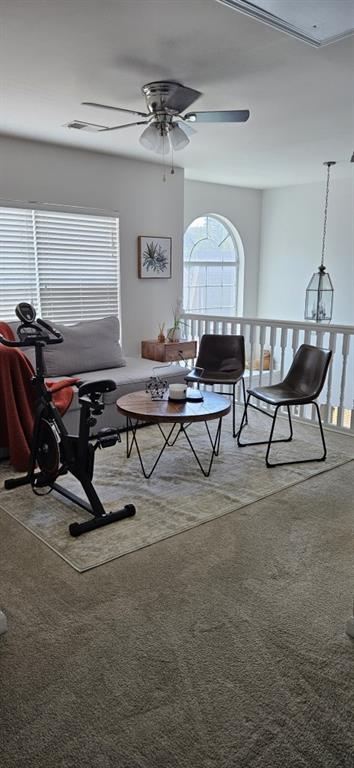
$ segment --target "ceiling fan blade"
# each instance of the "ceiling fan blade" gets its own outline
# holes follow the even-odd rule
[[[111,131],[115,131],[120,129],[123,128],[135,126],[144,125],[148,124],[149,123],[148,119],[143,121],[133,122],[132,123],[117,125],[118,126],[106,127],[101,130],[107,132]]]
[[[121,108],[113,106],[98,103],[90,102],[82,102],[82,105],[98,108],[117,111],[128,113],[143,117],[148,117],[149,115],[148,114],[133,110],[124,108]]]
[[[84,122],[80,120],[73,120],[66,124],[62,127],[90,132],[100,132],[106,130],[106,126],[99,124],[95,124]]]
[[[194,112],[184,115],[184,120],[194,122],[203,123],[201,122],[209,123],[218,122],[233,123],[246,122],[250,115],[249,110],[231,110],[227,111],[212,111]]]
[[[101,132],[114,131],[123,128],[139,125],[144,125],[149,123],[149,120],[144,121],[140,121],[127,124],[123,124],[116,126],[110,127],[98,124],[94,124],[81,121],[77,120],[74,120],[64,125],[64,127],[86,131],[91,132]]]
[[[167,109],[173,109],[178,115],[182,112],[197,100],[202,94],[196,90],[177,83],[172,83],[169,95],[165,99],[165,105]]]

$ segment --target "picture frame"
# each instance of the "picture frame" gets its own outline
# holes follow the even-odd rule
[[[161,236],[138,236],[138,274],[139,278],[150,279],[167,279],[172,277],[172,238]]]

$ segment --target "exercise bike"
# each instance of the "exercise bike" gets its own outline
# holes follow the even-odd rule
[[[46,345],[58,344],[64,340],[60,332],[41,319],[37,318],[34,307],[30,303],[22,302],[16,308],[16,314],[21,323],[17,329],[18,341],[10,341],[0,335],[0,342],[8,347],[35,347],[36,372],[31,382],[35,386],[36,396],[35,416],[28,471],[23,477],[7,479],[4,484],[5,489],[12,489],[29,484],[37,495],[43,495],[41,491],[46,489],[53,490],[70,500],[93,515],[93,519],[80,523],[75,522],[68,526],[70,534],[75,537],[97,528],[135,515],[135,507],[131,503],[114,512],[106,512],[92,483],[95,451],[99,448],[104,448],[120,442],[120,435],[117,429],[103,428],[95,435],[90,432],[97,422],[97,418],[104,410],[102,395],[115,389],[115,382],[108,380],[78,384],[78,394],[80,406],[79,435],[70,435],[53,401],[51,391],[45,386],[43,351]],[[57,479],[69,472],[78,480],[87,498],[87,502],[58,483]]]

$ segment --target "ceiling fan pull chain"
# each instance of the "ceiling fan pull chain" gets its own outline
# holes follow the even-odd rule
[[[166,165],[165,146],[165,136],[166,135],[162,134],[163,148],[163,182],[166,182]]]

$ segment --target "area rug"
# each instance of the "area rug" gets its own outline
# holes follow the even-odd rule
[[[220,455],[215,459],[210,478],[205,478],[200,472],[185,438],[181,435],[174,446],[166,451],[150,480],[143,478],[136,452],[126,459],[124,435],[121,444],[96,452],[95,486],[107,510],[114,510],[132,502],[137,510],[135,516],[91,532],[75,539],[70,536],[67,526],[72,522],[88,519],[89,515],[53,492],[45,497],[36,497],[28,486],[9,491],[3,490],[3,479],[14,474],[3,462],[0,471],[0,510],[10,515],[70,564],[76,571],[83,572],[114,559],[230,513],[245,515],[255,514],[254,502],[347,462],[354,457],[352,441],[344,454],[330,448],[327,461],[267,469],[264,460],[264,446],[239,449],[231,434],[231,424],[228,416],[223,422]],[[320,452],[318,431],[308,426],[297,424],[293,443],[275,447],[274,459],[282,451],[286,451],[286,457],[303,458]],[[161,443],[161,436],[156,425],[139,430],[138,438],[146,465],[151,466]],[[203,460],[206,464],[210,447],[203,423],[190,426],[190,434]],[[264,439],[264,419],[255,413],[252,417],[252,426],[248,433],[249,439]],[[61,482],[78,494],[79,488],[74,480],[67,477]],[[280,420],[280,433],[286,434],[287,422]]]

